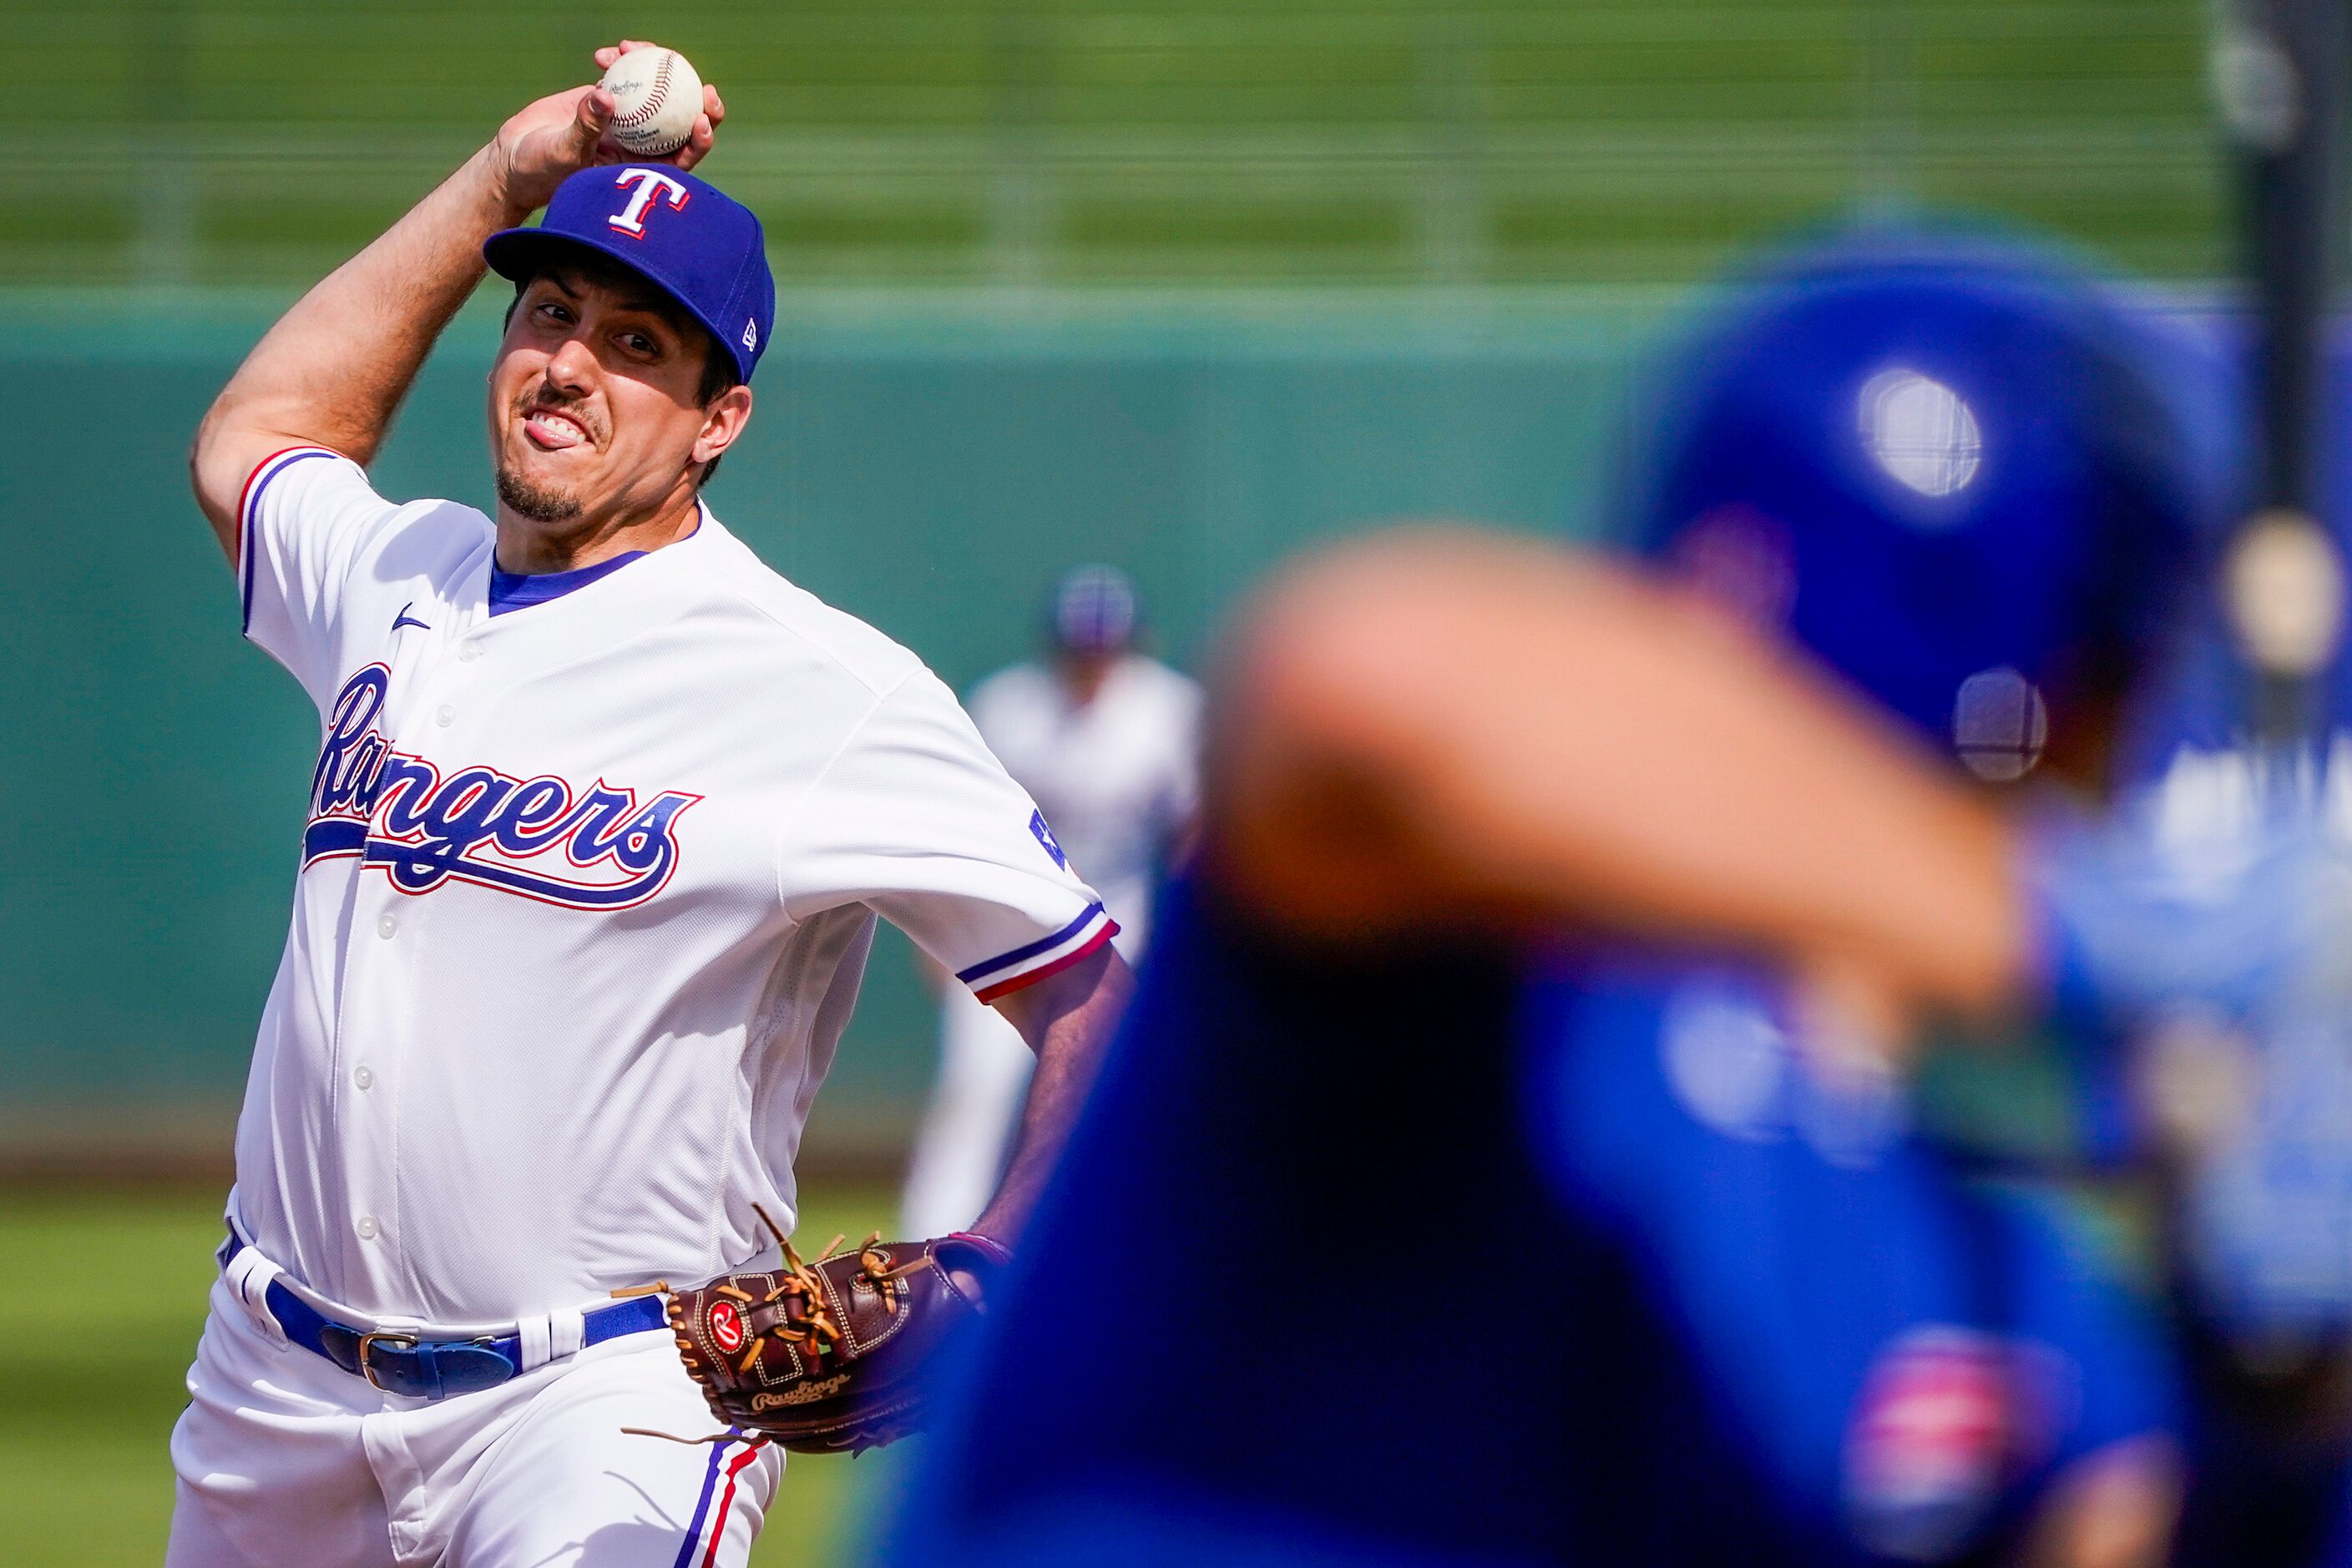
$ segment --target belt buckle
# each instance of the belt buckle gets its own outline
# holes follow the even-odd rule
[[[396,1394],[402,1391],[389,1389],[377,1379],[371,1363],[370,1352],[373,1344],[380,1341],[413,1351],[417,1348],[419,1342],[416,1335],[392,1331],[375,1331],[363,1333],[359,1339],[357,1352],[360,1371],[364,1379],[381,1391]]]

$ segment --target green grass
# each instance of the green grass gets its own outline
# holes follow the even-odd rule
[[[0,1279],[0,1517],[7,1530],[0,1556],[16,1568],[148,1568],[161,1561],[173,1500],[167,1436],[185,1401],[183,1377],[201,1329],[219,1227],[217,1194],[0,1194],[0,1255],[10,1261]],[[850,1560],[860,1504],[887,1479],[889,1455],[860,1458],[796,1458],[789,1464],[754,1568],[819,1568]],[[877,1186],[820,1186],[805,1192],[803,1233],[820,1243],[839,1229],[858,1236],[888,1223],[894,1196]]]
[[[774,213],[770,237],[789,276],[823,281],[1032,276],[1051,279],[1283,279],[1576,281],[1697,277],[1787,218],[1855,195],[1961,196],[2051,221],[2062,233],[2158,271],[2197,271],[2213,262],[2223,197],[2203,77],[2210,6],[2199,0],[646,0],[625,10],[628,30],[680,47],[728,95],[730,127],[709,173]],[[26,11],[12,62],[31,85],[0,102],[0,277],[52,281],[305,281],[392,220],[526,98],[573,83],[623,13],[597,6],[555,13],[506,0],[398,0],[365,8],[299,0],[89,0]],[[1446,203],[1469,207],[1476,244],[1434,248],[1418,237]],[[58,195],[49,157],[61,110],[74,124],[75,188]]]

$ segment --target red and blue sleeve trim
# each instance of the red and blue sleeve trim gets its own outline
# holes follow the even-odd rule
[[[1045,937],[960,972],[957,977],[971,989],[978,1000],[987,1004],[1071,966],[1097,950],[1120,930],[1099,902],[1093,902],[1066,927]]]
[[[1088,904],[1075,920],[1052,934],[958,972],[957,978],[968,985],[977,985],[987,977],[1049,951],[1076,937],[1098,917],[1107,917],[1102,903],[1096,901]]]
[[[267,486],[294,463],[310,458],[336,458],[341,456],[329,448],[305,446],[280,449],[256,465],[241,490],[236,511],[236,539],[241,601],[241,628],[249,632],[254,588],[254,563],[251,547],[254,516]]]

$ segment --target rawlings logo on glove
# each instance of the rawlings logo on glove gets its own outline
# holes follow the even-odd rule
[[[963,1234],[926,1241],[883,1244],[877,1232],[855,1251],[842,1251],[838,1237],[814,1262],[804,1262],[763,1209],[759,1211],[784,1253],[782,1270],[727,1275],[695,1289],[668,1290],[667,1316],[681,1355],[719,1420],[795,1452],[854,1452],[896,1440],[918,1429],[923,1404],[922,1374],[940,1344],[981,1315],[984,1281],[1011,1259],[1003,1247],[981,1236]]]

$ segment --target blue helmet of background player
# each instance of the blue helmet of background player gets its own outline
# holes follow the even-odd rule
[[[1123,651],[1132,645],[1139,619],[1139,602],[1129,578],[1115,566],[1089,563],[1070,569],[1055,583],[1050,608],[1050,633],[1055,650],[1070,656],[1101,656]]]
[[[1954,744],[1988,777],[2015,777],[2038,755],[2048,712],[2126,690],[2168,637],[2208,533],[2213,463],[2181,402],[2179,363],[2191,351],[2158,322],[2121,304],[2084,275],[2023,247],[1947,236],[1870,234],[1801,250],[1750,279],[1696,331],[1664,381],[1664,413],[1626,519],[1633,543],[1756,621],[1777,628],[1939,747]]]

